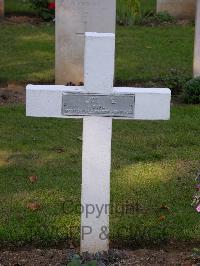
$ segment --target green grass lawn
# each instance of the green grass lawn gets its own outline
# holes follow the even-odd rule
[[[192,198],[195,193],[195,176],[200,168],[199,156],[200,152],[200,106],[173,106],[172,111],[172,117],[170,121],[160,122],[113,121],[111,192],[111,240],[128,241],[132,244],[141,244],[172,240],[185,241],[200,241],[200,217],[191,206]],[[81,155],[82,120],[73,120],[26,118],[24,108],[21,104],[17,106],[0,106],[0,242],[28,243],[36,242],[48,243],[66,239],[79,239],[80,224]],[[194,26],[175,26],[143,27],[136,26],[127,28],[117,27],[116,54],[116,79],[125,81],[130,80],[141,81],[158,79],[168,77],[175,68],[180,74],[191,78],[192,72]],[[0,83],[15,81],[19,82],[50,83],[54,82],[54,25],[50,23],[44,23],[39,26],[22,24],[16,25],[10,25],[4,22],[0,24]],[[26,207],[33,202],[37,202],[41,208],[34,211]],[[155,8],[155,1],[147,1],[144,7],[148,10]],[[34,184],[30,182],[29,177],[34,175],[39,178]],[[7,0],[7,11],[9,0]]]
[[[117,27],[116,54],[116,79],[121,80],[137,80],[141,81],[158,79],[168,77],[173,69],[177,70],[180,75],[188,77],[192,76],[193,45],[194,31],[194,26],[175,26],[143,27],[139,26],[123,28],[125,27]],[[26,25],[21,24],[17,25],[0,24],[0,82],[16,81],[29,82],[54,82],[54,26],[50,23],[45,23],[40,26]]]
[[[35,10],[31,7],[31,5],[24,1],[20,0],[4,0],[5,6],[5,11],[6,15],[10,14],[27,15],[32,15],[36,14]]]
[[[54,25],[45,23],[42,26],[26,25],[21,24],[17,25],[7,25],[1,24],[0,27],[1,34],[0,35],[0,56],[2,56],[0,60],[0,82],[15,81],[19,81],[26,82],[30,81],[39,82],[52,82],[54,79]]]
[[[170,240],[182,240],[200,241],[200,217],[190,205],[194,194],[195,175],[200,168],[199,156],[200,148],[200,106],[174,106],[172,110],[172,117],[170,121],[160,122],[148,122],[114,121],[113,130],[112,155],[111,200],[112,204],[111,225],[111,239],[120,241],[127,240],[134,244],[151,243]],[[0,242],[39,242],[47,243],[53,241],[66,239],[79,239],[80,217],[79,213],[81,180],[81,146],[82,122],[78,120],[44,119],[32,118],[26,118],[24,106],[6,106],[0,108],[0,207]],[[36,202],[41,205],[41,209],[34,211],[27,208],[27,203]],[[38,181],[32,184],[28,177],[36,174]],[[169,210],[159,209],[163,204],[168,206]],[[127,213],[120,211],[122,208],[127,209]]]
[[[148,80],[164,78],[170,75],[172,69],[176,69],[181,75],[192,77],[192,72],[194,28],[190,26],[181,27],[179,26],[142,27],[138,26],[136,27],[128,28],[122,27],[118,28],[117,35],[117,46],[116,69],[116,78],[123,80]]]

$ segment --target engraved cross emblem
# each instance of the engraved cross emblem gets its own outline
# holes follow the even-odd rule
[[[41,85],[37,86],[31,85],[27,85],[26,112],[27,116],[40,117],[75,118],[83,118],[83,140],[82,163],[82,189],[81,204],[82,208],[81,221],[81,252],[87,252],[94,253],[108,250],[109,246],[109,216],[108,207],[110,203],[110,184],[111,150],[112,126],[112,119],[149,120],[168,120],[170,117],[170,107],[171,93],[169,89],[163,88],[123,88],[113,87],[114,72],[115,38],[115,34],[97,33],[85,33],[85,40],[84,86],[60,86]]]

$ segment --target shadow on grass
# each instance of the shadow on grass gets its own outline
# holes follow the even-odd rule
[[[113,148],[111,190],[111,240],[126,241],[133,244],[166,241],[173,239],[180,240],[194,240],[199,241],[199,216],[191,206],[192,197],[194,193],[194,178],[197,171],[200,167],[199,158],[199,145],[200,109],[194,106],[173,107],[172,120],[167,122],[146,122],[114,121],[113,132]],[[0,192],[0,242],[27,243],[52,243],[67,239],[79,240],[80,235],[80,205],[81,183],[81,146],[82,122],[78,120],[73,120],[25,118],[24,106],[0,107]],[[32,202],[37,202],[40,207],[35,211],[28,209],[27,205]],[[35,175],[39,178],[35,183],[31,183],[29,179],[30,175]]]

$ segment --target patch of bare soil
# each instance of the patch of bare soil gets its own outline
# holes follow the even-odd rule
[[[125,265],[123,266],[130,265],[183,265],[187,266],[192,265],[200,265],[200,258],[196,258],[192,256],[192,252],[186,251],[175,251],[177,250],[170,251],[164,250],[160,250],[138,249],[140,250],[128,251],[123,251],[115,250],[110,253],[115,255],[115,260],[113,261],[111,257],[102,257],[98,264],[100,266],[111,265],[116,266]],[[71,249],[29,249],[31,250],[9,251],[0,251],[0,265],[3,266],[12,266],[10,265],[23,266],[54,265],[60,266],[65,265],[71,260],[76,251]],[[117,260],[115,254],[123,254],[125,255],[120,255]]]
[[[190,19],[182,19],[177,21],[177,25],[185,26],[188,25],[194,24],[194,21]]]
[[[28,15],[17,14],[10,14],[8,15],[2,19],[0,21],[5,23],[14,24],[26,23],[36,25],[44,22],[40,17]],[[160,25],[167,26],[173,24],[181,25],[185,26],[186,25],[190,25],[191,23],[195,23],[190,19],[182,19],[172,22],[165,22],[167,21],[160,22],[152,21],[148,19],[146,22],[144,18],[144,25],[155,26]]]
[[[11,83],[5,86],[0,85],[0,106],[4,105],[11,104],[25,103],[25,89],[26,85]],[[115,84],[115,86],[129,87],[152,87],[152,86],[148,86],[144,83],[129,82],[125,82],[117,81]],[[181,103],[181,102],[178,96],[177,97],[173,95],[173,103]],[[65,85],[67,86],[73,86],[72,82],[68,84]],[[82,84],[77,84],[81,86],[84,84],[80,83]],[[157,87],[161,87],[158,83]],[[154,87],[156,87],[156,85],[155,83]]]
[[[12,83],[9,84],[5,86],[1,86],[0,89],[0,106],[2,105],[11,104],[24,103],[25,101],[25,86],[23,85]]]
[[[35,16],[27,16],[23,15],[23,16],[10,15],[6,17],[1,21],[3,22],[11,24],[19,24],[26,23],[36,25],[41,23],[44,21],[40,18]]]
[[[192,265],[198,265],[199,262],[200,264],[200,259],[199,261],[194,258],[193,259],[192,252],[184,251],[178,251],[174,250],[174,251],[161,250],[157,250],[139,249],[141,250],[129,251],[128,253],[130,257],[125,263],[120,265],[138,265],[142,266],[149,265],[183,265],[187,266]]]

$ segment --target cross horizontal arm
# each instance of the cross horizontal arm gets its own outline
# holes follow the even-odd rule
[[[50,85],[28,85],[26,89],[26,112],[27,116],[38,117],[46,117],[69,118],[73,118],[62,114],[62,99],[64,93],[85,93],[84,87],[78,86],[74,86]],[[130,94],[135,96],[134,115],[131,119],[140,120],[168,120],[170,117],[170,111],[171,91],[166,88],[135,88],[125,87],[121,88],[117,87],[112,89],[112,94],[116,94],[125,95]],[[81,117],[75,116],[74,118],[83,118]]]

